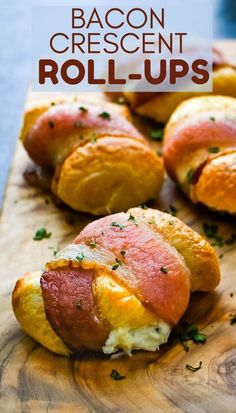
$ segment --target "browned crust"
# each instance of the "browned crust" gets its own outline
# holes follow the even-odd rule
[[[182,103],[176,110],[171,117],[165,129],[164,146],[164,163],[169,175],[179,183],[184,192],[188,194],[193,202],[200,202],[211,208],[221,211],[232,213],[236,212],[235,177],[235,156],[231,154],[236,151],[236,99],[228,97],[218,96],[209,96],[190,99]]]

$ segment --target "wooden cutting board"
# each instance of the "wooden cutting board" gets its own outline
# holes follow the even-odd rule
[[[219,256],[225,255],[220,260],[222,275],[222,282],[215,292],[207,293],[196,293],[192,296],[190,305],[184,319],[196,324],[208,337],[206,344],[190,344],[189,352],[185,352],[183,347],[177,340],[171,340],[169,344],[162,346],[160,351],[155,353],[137,352],[130,358],[111,359],[102,355],[87,354],[80,358],[66,358],[54,355],[39,345],[23,333],[15,319],[11,309],[11,292],[18,277],[27,271],[43,269],[44,263],[52,258],[54,250],[58,250],[73,240],[75,236],[91,219],[90,215],[74,213],[68,208],[60,209],[53,204],[49,195],[27,184],[24,180],[22,174],[31,163],[20,143],[18,143],[7,188],[1,219],[0,238],[1,263],[0,304],[0,342],[1,388],[0,411],[6,413],[25,412],[41,413],[117,412],[214,413],[236,413],[236,325],[230,325],[229,315],[236,312],[236,245],[231,245],[216,249]],[[202,234],[202,222],[215,223],[219,226],[219,232],[227,239],[236,225],[235,218],[221,217],[193,206],[167,178],[159,200],[154,205],[161,209],[169,208],[171,203],[178,209],[177,216]],[[41,226],[52,232],[51,238],[37,242],[33,240],[34,233]],[[231,59],[236,57],[236,48],[234,42],[220,43]],[[115,381],[110,377],[111,369],[115,369],[121,374],[127,376],[121,381]],[[30,93],[27,105],[46,97],[45,95]],[[202,368],[194,373],[186,369],[186,364],[197,366],[201,360]]]

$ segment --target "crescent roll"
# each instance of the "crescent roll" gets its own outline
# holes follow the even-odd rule
[[[198,234],[178,219],[160,211],[150,209],[134,208],[125,213],[119,213],[102,218],[87,225],[72,243],[59,252],[51,262],[47,263],[44,272],[28,273],[17,281],[12,297],[13,307],[16,317],[24,330],[37,341],[53,352],[64,355],[91,350],[111,354],[123,349],[129,354],[134,350],[156,351],[162,343],[166,342],[173,326],[177,324],[187,308],[191,292],[198,290],[207,291],[214,289],[220,281],[220,273],[218,261],[213,248]]]
[[[170,176],[175,180],[194,203],[201,203],[214,210],[236,214],[236,99],[228,97],[216,96],[208,96],[190,99],[182,103],[176,110],[171,117],[165,129],[164,138],[164,146],[163,153],[165,166]]]
[[[196,92],[166,92],[160,93],[150,92],[146,93],[126,92],[123,95],[133,110],[139,114],[153,119],[162,123],[166,123],[178,105],[184,101],[193,97],[209,94],[204,92],[200,93]],[[212,94],[225,96],[236,97],[236,68],[225,60],[223,55],[218,50],[214,49],[213,54],[213,70],[212,74],[213,90]]]
[[[33,108],[26,113],[21,134],[22,141],[30,157],[43,168],[51,170],[53,175],[51,186],[52,191],[63,201],[75,210],[86,212],[96,215],[104,215],[128,209],[129,207],[139,205],[158,196],[163,180],[163,165],[162,161],[140,133],[130,122],[128,109],[119,107],[119,105],[100,103],[95,104],[89,103],[81,105],[77,102],[67,102]]]

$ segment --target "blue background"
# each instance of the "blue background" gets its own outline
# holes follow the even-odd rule
[[[28,84],[30,78],[31,62],[30,16],[32,0],[2,0],[0,4],[0,108],[0,207],[3,197],[5,185],[11,164],[11,160],[20,126],[22,112]],[[212,0],[214,5],[214,38],[236,38],[236,0]]]

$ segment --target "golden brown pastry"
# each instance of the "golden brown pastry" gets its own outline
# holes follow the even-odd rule
[[[125,98],[130,104],[131,108],[140,115],[148,117],[162,123],[166,123],[174,111],[180,103],[187,99],[198,96],[209,95],[209,92],[205,93],[186,92],[142,93],[128,92],[123,94]],[[213,71],[212,75],[213,83],[213,94],[234,97],[236,97],[236,68],[232,65],[226,62],[224,58],[219,51],[214,50],[213,59]]]
[[[16,316],[23,329],[33,338],[50,350],[63,355],[81,352],[87,350],[102,351],[107,355],[124,349],[128,354],[134,350],[156,351],[167,340],[172,327],[177,324],[187,308],[191,292],[198,290],[207,291],[214,289],[220,281],[220,272],[217,258],[213,249],[202,237],[176,218],[162,212],[150,209],[134,208],[125,213],[120,213],[102,218],[87,225],[72,243],[57,254],[53,261],[47,263],[45,272],[28,273],[17,281],[12,297],[13,308]]]
[[[214,210],[232,213],[236,213],[236,99],[228,97],[216,96],[208,96],[190,99],[182,103],[176,110],[171,117],[165,129],[163,154],[165,166],[170,176],[179,183],[182,189],[190,198],[195,203],[201,203]]]
[[[39,165],[44,168],[51,169],[53,173],[52,190],[58,197],[75,210],[86,212],[96,215],[103,215],[124,210],[132,206],[136,206],[156,197],[159,193],[163,180],[163,166],[162,161],[150,147],[144,138],[128,119],[130,115],[127,108],[107,103],[94,103],[80,104],[76,102],[67,102],[33,108],[26,113],[21,134],[22,141],[31,158]]]

